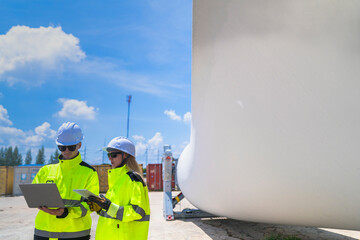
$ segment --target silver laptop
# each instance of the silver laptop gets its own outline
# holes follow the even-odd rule
[[[41,206],[45,206],[49,208],[64,208],[64,204],[61,197],[57,187],[55,183],[50,183],[48,184],[19,184],[19,186],[22,192],[27,203],[29,208],[37,208]]]

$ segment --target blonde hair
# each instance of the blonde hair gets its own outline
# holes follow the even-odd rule
[[[143,178],[142,174],[142,170],[141,170],[139,165],[136,160],[134,156],[129,155],[127,160],[126,163],[127,166],[129,170],[137,173]]]

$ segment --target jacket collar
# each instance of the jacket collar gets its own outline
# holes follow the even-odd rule
[[[74,168],[74,167],[79,165],[82,161],[80,152],[77,156],[72,159],[68,159],[68,160],[61,159],[62,156],[60,154],[59,159],[59,163],[61,168],[64,169],[69,169]]]
[[[128,168],[127,165],[123,165],[125,166],[118,167],[114,169],[109,169],[108,172],[108,180],[109,188],[111,188],[116,181],[117,181],[118,177],[122,176],[122,175],[127,173],[128,172]]]
[[[112,169],[109,169],[108,172],[109,174],[113,175],[117,174],[115,175],[120,175],[127,172],[128,170],[127,165],[123,165],[123,166]]]

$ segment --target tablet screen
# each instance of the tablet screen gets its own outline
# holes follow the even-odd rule
[[[91,192],[85,189],[74,189],[73,191],[77,193],[83,197],[87,199],[89,196],[93,196],[99,198],[100,200],[99,196],[98,196]]]

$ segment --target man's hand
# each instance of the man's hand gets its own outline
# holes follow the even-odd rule
[[[38,209],[43,211],[49,214],[58,216],[62,216],[64,212],[64,208],[52,209],[50,209],[44,206],[40,207]]]

